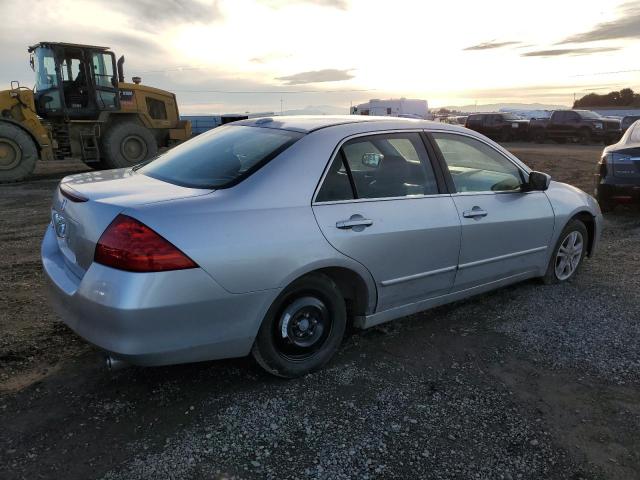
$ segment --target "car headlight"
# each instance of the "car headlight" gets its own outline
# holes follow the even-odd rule
[[[595,122],[594,125],[595,128],[598,129],[602,129],[603,127],[603,123],[599,122]]]

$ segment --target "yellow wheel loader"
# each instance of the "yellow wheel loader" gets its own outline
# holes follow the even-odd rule
[[[0,91],[0,184],[23,180],[33,172],[37,160],[59,160],[71,157],[78,158],[95,169],[129,167],[152,157],[161,149],[188,139],[191,135],[191,123],[180,119],[175,95],[170,92],[143,85],[139,77],[133,77],[132,83],[125,82],[123,70],[124,56],[116,62],[115,54],[107,47],[51,42],[42,42],[29,48],[31,66],[37,79],[33,90],[21,86],[13,81],[10,90]]]

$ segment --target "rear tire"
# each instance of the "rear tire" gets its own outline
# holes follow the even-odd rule
[[[103,157],[98,166],[104,166],[107,168],[124,168],[131,167],[157,155],[158,147],[157,142],[153,134],[146,128],[139,124],[132,122],[125,122],[111,126],[104,135],[102,143],[102,151]]]
[[[587,129],[583,129],[579,131],[578,138],[579,143],[583,145],[588,145],[592,143],[592,137],[591,132]]]
[[[301,278],[285,289],[271,307],[262,323],[252,349],[252,355],[260,366],[271,374],[286,378],[295,378],[320,369],[332,358],[339,348],[346,329],[347,318],[345,302],[335,282],[324,274],[312,274]]]
[[[546,272],[542,279],[545,284],[557,284],[572,280],[582,264],[587,251],[589,239],[587,230],[583,222],[574,218],[566,226],[563,230],[560,236],[551,258]]]
[[[508,142],[512,140],[512,135],[510,131],[505,129],[501,132],[500,137],[500,141],[503,142]]]
[[[531,138],[535,143],[539,143],[541,144],[545,142],[546,138],[545,132],[541,129],[535,129],[531,134]]]
[[[35,143],[29,135],[18,126],[4,122],[0,124],[0,183],[9,183],[23,180],[29,176],[34,171],[38,157],[38,151]]]

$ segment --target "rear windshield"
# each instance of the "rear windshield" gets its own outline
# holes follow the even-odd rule
[[[302,133],[258,127],[228,125],[219,127],[198,136],[172,149],[139,168],[138,172],[163,181],[192,188],[225,188],[236,184],[282,152],[302,137]]]

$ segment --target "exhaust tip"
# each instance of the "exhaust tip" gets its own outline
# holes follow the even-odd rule
[[[125,362],[116,358],[112,357],[111,355],[107,355],[105,358],[105,362],[107,369],[113,372],[114,371],[120,370],[128,366],[129,365]]]

